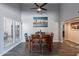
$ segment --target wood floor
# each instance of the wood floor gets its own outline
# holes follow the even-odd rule
[[[25,43],[22,43],[17,46],[10,51],[8,52],[4,55],[2,56],[75,56],[79,53],[79,49],[77,48],[72,47],[67,44],[69,42],[64,41],[66,42],[62,43],[57,42],[53,43],[53,48],[52,52],[49,53],[46,49],[42,51],[44,52],[40,53],[36,52],[38,53],[29,53],[29,51],[27,47],[25,47]],[[37,48],[37,50],[38,50],[38,49]]]
[[[59,49],[59,53],[60,51],[61,55],[66,56],[77,56],[75,55],[79,54],[79,44],[77,44],[68,40],[65,40],[61,45]],[[77,47],[76,48],[76,46],[77,46]]]

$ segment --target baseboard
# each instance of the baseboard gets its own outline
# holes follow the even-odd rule
[[[58,40],[53,40],[53,42],[61,42]]]
[[[21,43],[22,42],[19,42],[17,43],[8,49],[6,50],[2,53],[0,55],[1,57],[3,55],[15,47]]]

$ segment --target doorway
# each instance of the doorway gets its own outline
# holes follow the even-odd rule
[[[79,44],[79,17],[78,17],[71,19],[64,22],[64,33],[65,31],[64,36],[64,40],[68,40],[73,42],[77,44]]]

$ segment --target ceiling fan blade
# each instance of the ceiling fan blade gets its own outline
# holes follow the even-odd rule
[[[47,9],[43,8],[40,9],[47,11]]]
[[[46,5],[48,3],[45,3],[40,6],[41,7],[42,7]]]
[[[33,3],[38,7],[40,6],[36,3]]]

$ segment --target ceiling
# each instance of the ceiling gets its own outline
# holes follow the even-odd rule
[[[43,7],[47,9],[46,13],[47,12],[56,11],[54,10],[59,9],[60,4],[58,3],[49,3],[47,4]],[[22,10],[25,11],[36,12],[36,10],[31,10],[30,8],[36,7],[34,3],[25,3],[23,4],[22,2]],[[44,3],[38,3],[40,5]]]

